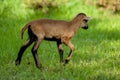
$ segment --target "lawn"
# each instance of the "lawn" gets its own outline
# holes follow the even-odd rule
[[[0,5],[0,80],[120,80],[120,15],[118,14],[114,15],[109,12],[111,11],[107,11],[107,10],[103,12],[98,9],[93,5],[88,5],[84,3],[84,0],[74,0],[70,0],[67,4],[62,6],[62,5],[55,9],[51,8],[47,14],[42,13],[40,10],[36,10],[25,8],[19,7],[19,5],[20,1],[15,0],[7,1],[9,0],[4,0],[4,3]],[[66,20],[68,21],[74,18],[79,12],[83,12],[85,13],[92,18],[89,22],[89,29],[87,30],[79,29],[75,36],[71,40],[75,47],[75,51],[74,52],[71,60],[70,63],[65,66],[61,65],[59,62],[59,55],[57,49],[56,43],[54,42],[43,41],[40,46],[38,52],[38,53],[40,60],[44,67],[44,69],[42,70],[37,69],[34,62],[31,51],[31,46],[26,50],[23,56],[21,64],[18,66],[15,65],[14,62],[17,56],[20,46],[26,41],[27,37],[27,31],[24,35],[24,39],[22,41],[20,38],[20,31],[23,26],[28,22],[35,19],[45,18],[54,19]],[[64,58],[66,58],[70,49],[63,45],[64,49]],[[3,2],[1,1],[0,1],[1,4]]]

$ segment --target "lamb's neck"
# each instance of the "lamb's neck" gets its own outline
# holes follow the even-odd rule
[[[74,32],[78,32],[77,31],[81,25],[81,20],[77,19],[72,19],[74,20],[70,21],[70,27]]]

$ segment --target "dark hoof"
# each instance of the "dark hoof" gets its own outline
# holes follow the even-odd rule
[[[71,60],[65,59],[65,60],[65,64],[69,64],[67,63]]]
[[[43,69],[42,65],[36,65],[37,68],[41,70]]]
[[[66,63],[67,65],[70,60],[66,59],[65,59],[64,63],[63,64],[65,67]]]
[[[64,60],[60,61],[61,64],[65,63],[64,62]]]
[[[20,63],[20,61],[16,60],[15,63],[15,65],[19,65]]]

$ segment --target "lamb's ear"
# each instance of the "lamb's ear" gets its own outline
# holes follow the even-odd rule
[[[86,17],[82,19],[87,22],[88,21],[92,18],[89,17]]]

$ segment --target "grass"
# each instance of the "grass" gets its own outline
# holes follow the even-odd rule
[[[120,15],[113,15],[108,12],[110,11],[106,11],[105,13],[101,12],[93,6],[84,4],[84,3],[77,0],[76,1],[70,0],[70,2],[63,6],[60,6],[56,9],[52,9],[47,13],[49,14],[44,14],[39,11],[34,11],[30,9],[25,9],[19,6],[14,5],[14,6],[9,7],[13,9],[12,11],[11,9],[9,14],[9,8],[6,14],[3,10],[3,8],[8,7],[14,3],[12,2],[16,1],[17,5],[20,2],[15,0],[11,0],[10,4],[8,5],[4,1],[4,5],[1,5],[0,10],[0,37],[1,35],[0,42],[0,80],[119,80],[120,78],[120,26],[119,22],[120,20]],[[23,44],[27,37],[27,34],[24,35],[24,39],[20,41],[20,29],[29,21],[39,18],[63,19],[67,20],[71,20],[75,15],[79,13],[79,12],[83,12],[92,17],[92,19],[89,23],[89,29],[87,30],[79,29],[76,35],[73,37],[72,42],[75,46],[75,50],[72,59],[68,65],[64,66],[62,66],[59,62],[59,57],[56,46],[56,43],[52,42],[44,41],[42,42],[38,51],[38,54],[41,61],[45,69],[43,70],[42,71],[36,68],[31,52],[31,46],[26,50],[23,56],[22,61],[20,66],[15,66],[14,62],[17,56],[18,51],[21,45]],[[65,51],[64,56],[65,59],[69,50],[66,46],[63,45]],[[3,0],[6,1],[8,0]]]

